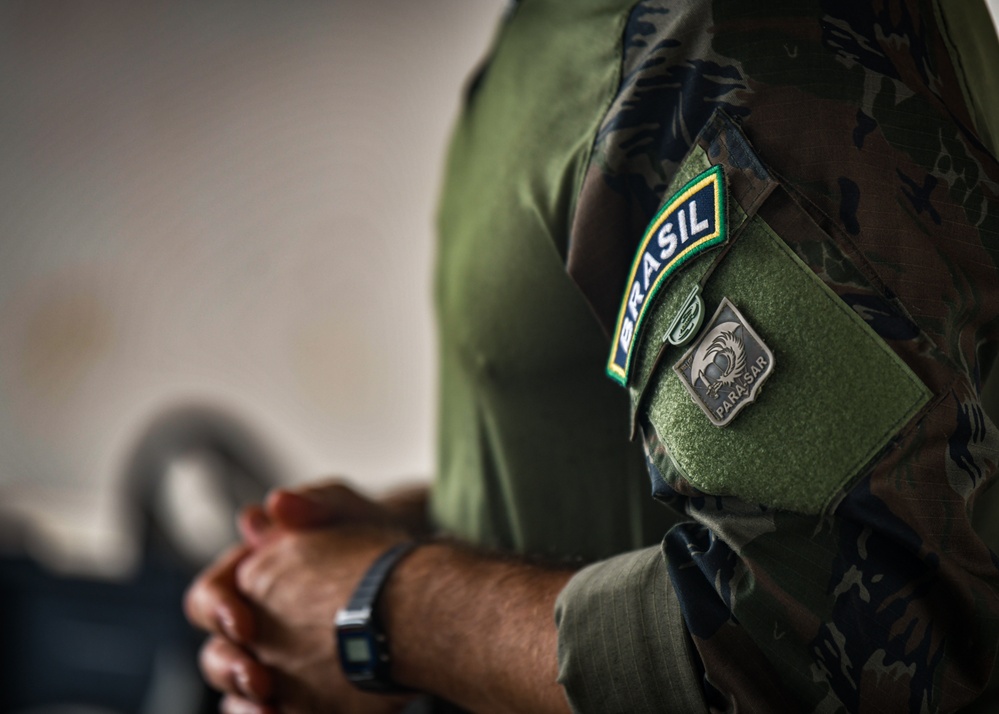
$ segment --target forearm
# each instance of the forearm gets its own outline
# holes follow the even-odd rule
[[[567,570],[547,569],[513,560],[494,558],[448,544],[432,544],[421,547],[399,565],[387,585],[382,606],[392,646],[393,677],[401,683],[445,698],[479,714],[533,712],[540,714],[569,711],[562,688],[557,682],[557,634],[553,618],[554,601],[573,573]]]

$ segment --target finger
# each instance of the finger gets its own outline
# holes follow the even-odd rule
[[[335,507],[327,505],[295,492],[284,490],[278,490],[271,493],[268,497],[266,503],[267,512],[274,522],[285,528],[301,530],[333,525],[340,520],[338,511]]]
[[[273,680],[270,671],[254,659],[249,653],[226,639],[217,636],[209,639],[202,648],[199,657],[199,666],[206,681],[214,688],[219,691],[257,702],[269,701],[273,693]]]
[[[273,529],[274,523],[263,508],[257,505],[250,505],[241,510],[237,520],[237,525],[243,539],[252,547],[256,547],[262,543]]]
[[[273,521],[287,528],[296,529],[306,529],[329,526],[344,522],[369,521],[380,516],[380,508],[371,501],[344,484],[333,483],[296,490],[279,489],[272,492],[266,500],[266,511]]]
[[[227,695],[222,701],[220,705],[220,712],[223,714],[277,714],[277,710],[270,706],[258,703],[232,695]]]
[[[185,594],[184,609],[187,618],[195,626],[210,633],[222,634],[236,642],[250,642],[254,634],[254,618],[248,604],[238,593],[236,583],[236,568],[249,552],[245,546],[235,546],[221,556],[196,579]]]

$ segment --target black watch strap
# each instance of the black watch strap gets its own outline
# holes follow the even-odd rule
[[[391,661],[387,639],[377,612],[377,602],[383,586],[394,567],[417,546],[416,542],[409,541],[392,546],[378,557],[369,568],[355,590],[347,606],[336,614],[335,632],[342,670],[349,681],[357,687],[368,692],[389,693],[410,691],[394,683],[390,676]]]
[[[392,570],[402,558],[418,545],[412,541],[407,541],[391,547],[379,556],[372,564],[358,585],[347,605],[347,609],[355,610],[367,607],[373,609],[378,596],[385,581]]]

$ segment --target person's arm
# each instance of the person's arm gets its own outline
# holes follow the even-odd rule
[[[456,702],[473,712],[567,712],[563,689],[557,681],[556,631],[552,615],[556,598],[573,571],[532,565],[518,559],[482,553],[460,545],[442,542],[422,545],[394,570],[381,600],[394,658],[393,675],[402,684]],[[202,670],[210,683],[227,694],[227,708],[252,714],[266,713],[284,664],[279,653],[271,650],[266,668],[249,652],[264,638],[253,612],[257,607],[236,593],[236,573],[249,551],[236,549],[209,570],[192,587],[187,599],[189,617],[202,628],[215,633],[202,652]],[[406,524],[413,533],[425,527],[426,489],[420,485],[393,491],[375,504],[340,483],[329,482],[292,491],[280,490],[270,496],[265,508],[251,509],[241,517],[241,528],[247,539],[264,549],[275,524],[302,531],[336,524]],[[243,587],[271,613],[267,619],[278,619],[290,613],[266,601],[275,591],[263,585],[282,579],[269,568],[249,564],[243,575]],[[302,586],[297,593],[281,592],[282,602],[314,601],[316,595]],[[340,671],[331,651],[321,648],[329,656],[329,679],[335,679]],[[331,602],[318,619],[330,624],[337,608]],[[268,561],[273,568],[288,566],[289,559],[273,558]],[[299,576],[317,560],[298,565]],[[301,612],[300,603],[288,609]],[[347,585],[339,590],[349,596]]]
[[[400,684],[453,701],[473,712],[503,714],[530,711],[539,714],[568,712],[568,706],[557,678],[556,631],[552,620],[555,598],[573,573],[484,554],[448,543],[433,543],[420,546],[397,566],[389,578],[380,608],[393,658],[392,675]],[[236,586],[255,610],[261,626],[243,643],[272,674],[275,699],[283,712],[328,711],[365,713],[394,711],[404,700],[358,692],[341,673],[331,626],[337,611],[347,603],[359,582],[376,557],[406,537],[402,533],[379,528],[345,526],[327,530],[273,532],[235,567]],[[235,699],[242,698],[231,682],[221,681],[221,687]],[[239,704],[248,712],[253,703],[247,698]]]
[[[480,714],[560,713],[569,711],[563,690],[557,680],[557,632],[553,618],[554,602],[573,572],[536,566],[514,559],[485,555],[461,546],[441,543],[422,546],[404,560],[390,577],[382,603],[393,654],[393,678],[417,690],[430,692]]]

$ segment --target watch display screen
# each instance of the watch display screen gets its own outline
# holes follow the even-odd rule
[[[372,658],[372,653],[370,644],[366,635],[356,635],[342,638],[343,654],[348,663],[355,664],[362,664],[370,662]]]

